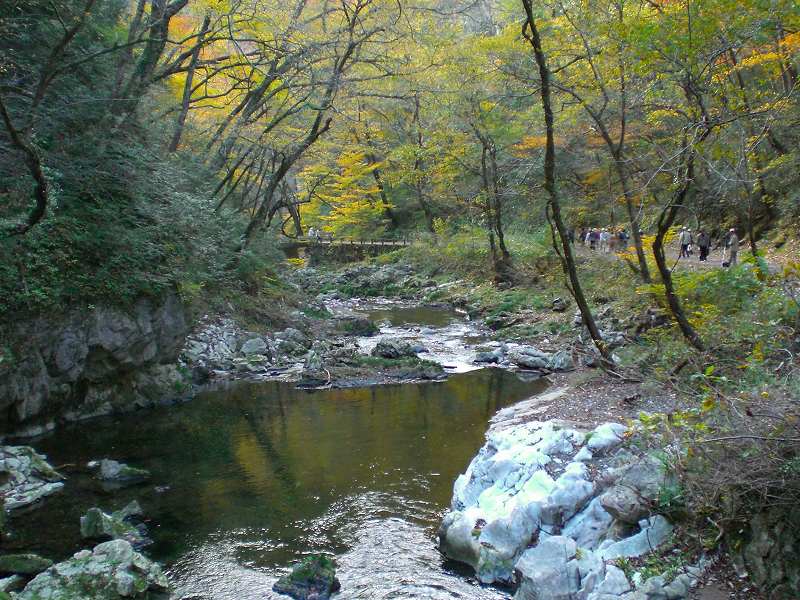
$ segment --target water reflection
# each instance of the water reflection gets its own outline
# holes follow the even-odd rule
[[[434,545],[435,528],[450,499],[453,481],[479,447],[489,417],[501,407],[542,390],[543,382],[523,382],[512,374],[492,369],[457,375],[445,382],[324,391],[309,394],[279,382],[242,383],[208,393],[186,405],[103,420],[62,430],[36,444],[57,464],[81,464],[107,455],[152,470],[153,484],[105,496],[86,475],[71,475],[66,493],[47,502],[25,529],[18,530],[18,545],[59,557],[75,551],[79,545],[77,519],[92,504],[113,510],[137,497],[152,520],[152,557],[167,562],[180,599],[188,596],[218,600],[271,598],[270,584],[302,553],[321,551],[337,554],[344,598],[502,598],[501,592],[478,587],[445,569]],[[46,540],[40,525],[49,522]]]
[[[462,321],[463,317],[454,311],[446,308],[432,306],[416,305],[405,306],[394,304],[387,304],[386,306],[374,305],[359,306],[358,311],[364,313],[373,321],[378,323],[388,322],[395,327],[402,327],[412,325],[419,325],[425,327],[444,327],[456,322]]]

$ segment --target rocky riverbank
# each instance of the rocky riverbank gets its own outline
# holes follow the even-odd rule
[[[142,516],[141,508],[135,502],[110,516],[92,507],[80,523],[82,536],[89,540],[107,540],[91,549],[83,549],[67,560],[54,564],[52,560],[29,553],[0,555],[0,600],[123,600],[167,600],[169,596],[169,583],[159,566],[135,550],[133,545],[142,546],[145,540],[141,535],[142,528],[132,525],[130,520]],[[35,518],[36,513],[28,514],[26,509],[33,509],[54,494],[62,492],[65,478],[49,464],[44,456],[27,446],[0,446],[0,475],[4,476],[0,488],[1,506],[0,536],[6,537],[6,517],[11,521],[7,525],[13,530],[15,519]],[[141,476],[143,472],[112,461],[101,461],[98,477],[121,486],[130,483],[129,476],[136,471]]]
[[[0,432],[19,435],[34,435],[53,428],[60,421],[72,421],[155,404],[184,393],[183,378],[175,363],[190,327],[184,306],[177,294],[172,293],[158,299],[142,298],[128,310],[106,307],[77,308],[60,317],[46,316],[10,326],[4,335],[13,349],[11,359],[0,362]]]
[[[452,505],[439,530],[440,548],[447,556],[472,566],[481,582],[506,584],[516,588],[515,600],[658,600],[687,598],[708,563],[704,558],[696,564],[670,564],[661,553],[665,545],[669,551],[673,525],[657,511],[661,493],[675,484],[657,454],[636,449],[634,431],[619,423],[606,423],[589,430],[573,422],[536,420],[539,407],[551,401],[569,401],[566,390],[560,390],[502,410],[493,418],[486,443],[455,484]],[[648,556],[656,557],[655,564],[664,564],[664,574],[647,561]]]
[[[242,379],[293,381],[306,388],[357,386],[442,379],[449,374],[486,366],[528,371],[538,375],[572,370],[578,360],[591,364],[593,356],[583,357],[571,347],[575,337],[544,335],[532,338],[515,336],[517,319],[503,313],[488,315],[454,297],[444,302],[434,301],[453,286],[421,276],[405,265],[358,264],[334,272],[304,268],[290,273],[287,281],[307,300],[284,316],[290,326],[280,330],[258,327],[251,329],[241,326],[235,315],[202,317],[191,327],[184,305],[175,293],[159,299],[142,298],[127,310],[98,307],[75,309],[59,319],[41,318],[16,325],[9,338],[16,340],[13,359],[0,364],[0,408],[4,408],[5,420],[0,420],[0,432],[28,438],[54,428],[59,422],[74,421],[189,398],[198,390],[215,382]],[[454,315],[454,319],[433,328],[425,321],[395,323],[370,317],[371,310],[384,311],[420,309]],[[625,343],[625,335],[610,329],[615,321],[611,318],[606,336],[613,345]],[[557,301],[552,310],[562,313],[567,304]]]

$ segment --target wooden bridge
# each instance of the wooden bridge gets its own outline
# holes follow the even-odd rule
[[[280,245],[287,258],[307,258],[312,265],[322,262],[350,262],[363,260],[368,257],[382,254],[411,245],[411,240],[407,238],[397,239],[351,238],[335,238],[329,236],[288,238],[282,241]]]
[[[407,238],[386,240],[363,238],[335,238],[328,236],[311,237],[305,236],[304,237],[290,238],[281,243],[282,246],[296,248],[326,247],[361,248],[368,249],[395,248],[408,247],[412,242]]]

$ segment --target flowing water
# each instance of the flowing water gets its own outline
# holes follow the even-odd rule
[[[442,559],[435,547],[436,528],[451,496],[453,482],[482,444],[488,420],[499,408],[542,391],[544,382],[523,382],[512,373],[496,370],[480,370],[455,375],[443,382],[304,392],[284,382],[239,383],[204,393],[189,403],[69,426],[34,443],[69,474],[64,493],[49,498],[32,514],[15,520],[15,547],[35,550],[60,559],[79,549],[79,517],[92,505],[114,511],[135,497],[145,509],[154,543],[145,552],[165,564],[179,599],[238,600],[277,598],[270,586],[298,557],[314,551],[335,554],[343,592],[337,598],[442,598],[491,599],[508,597],[502,590],[478,586],[468,575]],[[152,483],[110,493],[102,491],[85,470],[86,461],[107,457],[152,470]]]

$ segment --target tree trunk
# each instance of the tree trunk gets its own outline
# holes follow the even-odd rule
[[[378,189],[385,217],[389,220],[390,224],[389,230],[393,230],[399,228],[399,222],[388,200],[380,168],[375,166],[372,172],[372,175]],[[379,162],[374,152],[375,146],[369,133],[368,124],[364,123],[364,132],[366,144],[372,150],[365,157],[370,165],[377,165]],[[357,142],[360,143],[357,130],[355,136]],[[359,105],[359,121],[360,119],[360,107]]]
[[[546,145],[544,167],[544,185],[549,197],[549,204],[561,244],[561,252],[562,266],[570,283],[568,287],[576,301],[584,322],[595,345],[602,358],[601,363],[605,368],[612,364],[608,348],[601,335],[584,294],[577,272],[571,246],[562,217],[555,175],[554,119],[551,101],[550,80],[550,73],[533,13],[532,0],[521,0],[527,16],[522,33],[532,46],[541,79],[540,92],[546,131]]]
[[[184,87],[181,109],[173,136],[168,148],[169,152],[174,152],[178,149],[187,117],[189,112],[193,85],[194,76],[204,38],[210,25],[210,15],[206,14],[198,36],[197,42],[193,50],[191,59],[189,64]]]
[[[694,172],[694,149],[687,149],[688,154],[684,182],[673,198],[660,214],[658,222],[657,234],[653,244],[653,251],[656,263],[661,277],[669,307],[683,335],[688,342],[699,351],[704,351],[705,347],[701,338],[689,322],[682,307],[680,300],[675,292],[670,268],[667,263],[664,248],[664,238],[673,224],[678,211],[683,204],[693,182]]]
[[[496,195],[496,172],[489,166],[487,158],[492,156],[492,150],[487,139],[480,135],[477,129],[475,129],[482,144],[481,165],[482,188],[484,195],[484,218],[487,231],[495,283],[509,282],[510,260],[510,255],[507,250],[502,236],[502,226],[498,223]]]
[[[435,233],[434,220],[433,212],[425,197],[424,190],[424,185],[422,181],[422,170],[424,165],[420,154],[418,154],[414,161],[415,184],[415,189],[417,201],[425,216],[427,229],[432,233]],[[424,137],[422,131],[420,120],[420,106],[419,93],[415,92],[414,98],[415,106],[412,120],[416,127],[416,141],[418,149],[420,153],[424,150]]]
[[[380,169],[376,167],[372,172],[373,178],[375,180],[385,217],[389,220],[390,224],[389,230],[393,230],[399,228],[399,222],[388,200],[383,181]]]
[[[0,98],[0,115],[14,147],[23,153],[25,161],[31,175],[36,183],[35,190],[36,204],[30,212],[25,222],[19,224],[11,230],[10,235],[24,234],[44,217],[49,203],[49,186],[42,168],[41,160],[37,151],[20,133],[16,128],[1,97]]]
[[[644,283],[650,283],[651,279],[640,232],[640,223],[637,214],[637,210],[634,204],[632,194],[627,176],[627,171],[622,161],[622,155],[615,159],[615,163],[622,187],[629,222],[631,229],[631,234],[634,244],[638,262],[640,275]]]
[[[125,116],[134,113],[142,95],[149,85],[168,40],[169,25],[172,18],[187,5],[188,0],[174,0],[168,4],[166,0],[151,0],[150,24],[148,38],[141,56],[132,75],[121,94],[121,99],[112,108],[119,115]]]

